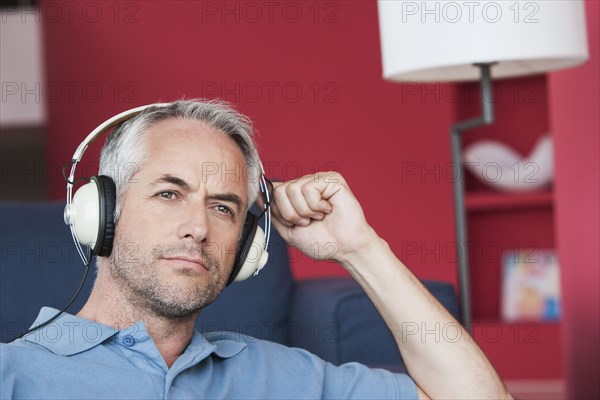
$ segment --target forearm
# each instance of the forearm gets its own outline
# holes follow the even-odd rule
[[[501,399],[510,397],[497,374],[483,353],[467,332],[427,290],[409,270],[395,256],[385,241],[377,237],[370,244],[359,251],[345,257],[341,260],[342,264],[362,287],[378,309],[394,336],[409,372],[419,387],[431,398],[454,398]]]

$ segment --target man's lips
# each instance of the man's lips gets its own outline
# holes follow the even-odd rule
[[[162,257],[162,259],[169,261],[174,261],[178,263],[183,266],[196,269],[201,268],[208,271],[207,265],[201,259],[185,256],[170,256],[168,257]]]

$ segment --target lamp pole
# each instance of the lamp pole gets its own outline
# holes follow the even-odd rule
[[[472,320],[469,270],[469,256],[467,248],[468,237],[465,204],[465,174],[462,168],[462,135],[465,131],[494,123],[494,114],[492,98],[493,91],[490,70],[493,63],[473,64],[480,68],[480,96],[482,115],[478,117],[473,118],[456,123],[450,128],[451,138],[452,158],[459,175],[453,182],[456,235],[456,239],[458,250],[458,269],[462,322],[467,331],[472,332]]]

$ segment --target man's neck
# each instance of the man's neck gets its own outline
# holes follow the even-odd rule
[[[82,309],[78,312],[77,316],[103,324],[121,330],[140,322],[144,323],[146,329],[169,368],[184,351],[191,339],[194,329],[197,314],[185,319],[179,319],[175,320],[158,316],[150,310],[134,300],[135,298],[130,289],[125,287],[110,274],[108,265],[98,266],[98,274],[89,298]]]

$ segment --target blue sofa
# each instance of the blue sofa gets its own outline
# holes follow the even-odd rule
[[[227,330],[306,349],[337,365],[351,361],[401,371],[405,371],[401,358],[391,334],[368,298],[359,286],[349,278],[316,279],[295,281],[291,275],[286,244],[275,231],[272,237],[269,263],[257,277],[227,287],[217,301],[203,310],[196,326],[202,331]],[[61,309],[76,291],[85,269],[71,240],[70,232],[63,222],[63,203],[52,202],[36,203],[6,203],[0,203],[0,301],[1,341],[29,327],[43,304]],[[458,312],[456,297],[452,285],[439,282],[424,282],[430,291],[456,316]],[[68,311],[75,313],[82,307],[90,292],[94,278],[94,267],[90,266],[90,273],[81,294]]]

